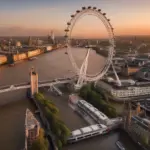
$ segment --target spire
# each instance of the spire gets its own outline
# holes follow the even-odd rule
[[[55,38],[53,30],[52,29],[51,33],[48,34],[48,43],[51,44],[55,44]]]
[[[39,46],[39,38],[36,38],[35,45],[38,46]]]
[[[29,46],[32,46],[32,40],[31,36],[29,36],[28,43]]]
[[[48,33],[47,39],[48,37],[48,42],[50,42],[50,34]]]
[[[55,38],[53,30],[51,32],[51,36],[52,44],[55,44]]]

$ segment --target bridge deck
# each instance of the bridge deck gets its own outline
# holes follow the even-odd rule
[[[70,83],[73,82],[76,77],[77,76],[73,76],[73,77],[64,78],[52,79],[54,80],[40,81],[38,83],[38,87],[51,86],[55,85],[60,84]],[[26,82],[24,83],[16,84],[14,85],[10,85],[0,86],[0,93],[1,93],[17,90],[30,88],[31,87],[30,82]]]

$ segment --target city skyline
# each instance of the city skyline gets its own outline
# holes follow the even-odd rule
[[[150,35],[150,28],[149,30],[150,23],[149,21],[150,11],[148,7],[150,3],[150,1],[146,0],[139,0],[133,1],[125,0],[127,1],[121,0],[111,0],[113,1],[105,0],[85,0],[81,1],[77,0],[76,1],[62,0],[63,1],[57,0],[45,0],[41,1],[29,0],[24,1],[14,0],[15,1],[7,0],[0,0],[0,7],[1,11],[0,16],[1,23],[0,24],[0,36],[26,36],[31,35],[35,36],[39,35],[43,36],[47,34],[50,30],[54,30],[55,34],[60,36],[64,34],[64,30],[66,27],[66,22],[70,20],[70,15],[75,13],[76,10],[81,9],[82,6],[96,6],[106,13],[107,17],[110,18],[112,24],[115,30],[114,31],[116,36],[125,35]],[[101,37],[105,36],[106,32],[102,25],[100,27],[97,21],[94,17],[90,16],[91,17],[86,17],[79,21],[78,25],[74,31],[74,35],[81,36],[82,31],[83,32],[82,36]],[[97,33],[98,29],[101,32]],[[94,22],[95,24],[94,29],[93,26]]]

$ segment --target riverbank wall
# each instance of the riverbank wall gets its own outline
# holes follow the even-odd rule
[[[33,57],[35,57],[44,53],[50,52],[58,49],[63,48],[63,46],[54,46],[50,48],[41,47],[39,48],[35,48],[34,50],[25,52],[21,52],[16,54],[10,54],[0,55],[0,65],[8,64],[12,64],[20,61],[29,59]]]
[[[7,63],[7,56],[3,55],[0,55],[0,65]]]

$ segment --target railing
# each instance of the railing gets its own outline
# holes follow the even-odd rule
[[[13,86],[17,87],[21,86],[30,85],[30,82],[25,82],[23,83],[16,84]]]
[[[56,85],[59,84],[63,84],[73,82],[71,81],[77,77],[78,76],[72,76],[74,77],[60,78],[55,79],[44,81],[39,81],[39,83],[38,81],[39,87],[50,86]],[[26,89],[31,87],[30,82],[25,82],[23,83],[22,83],[11,85],[0,86],[0,93],[2,93],[21,89]]]
[[[52,86],[53,90],[55,90],[58,94],[59,95],[60,95],[61,97],[62,93],[59,89],[54,86]]]
[[[10,85],[5,85],[7,86],[0,86],[0,90],[10,88]]]

